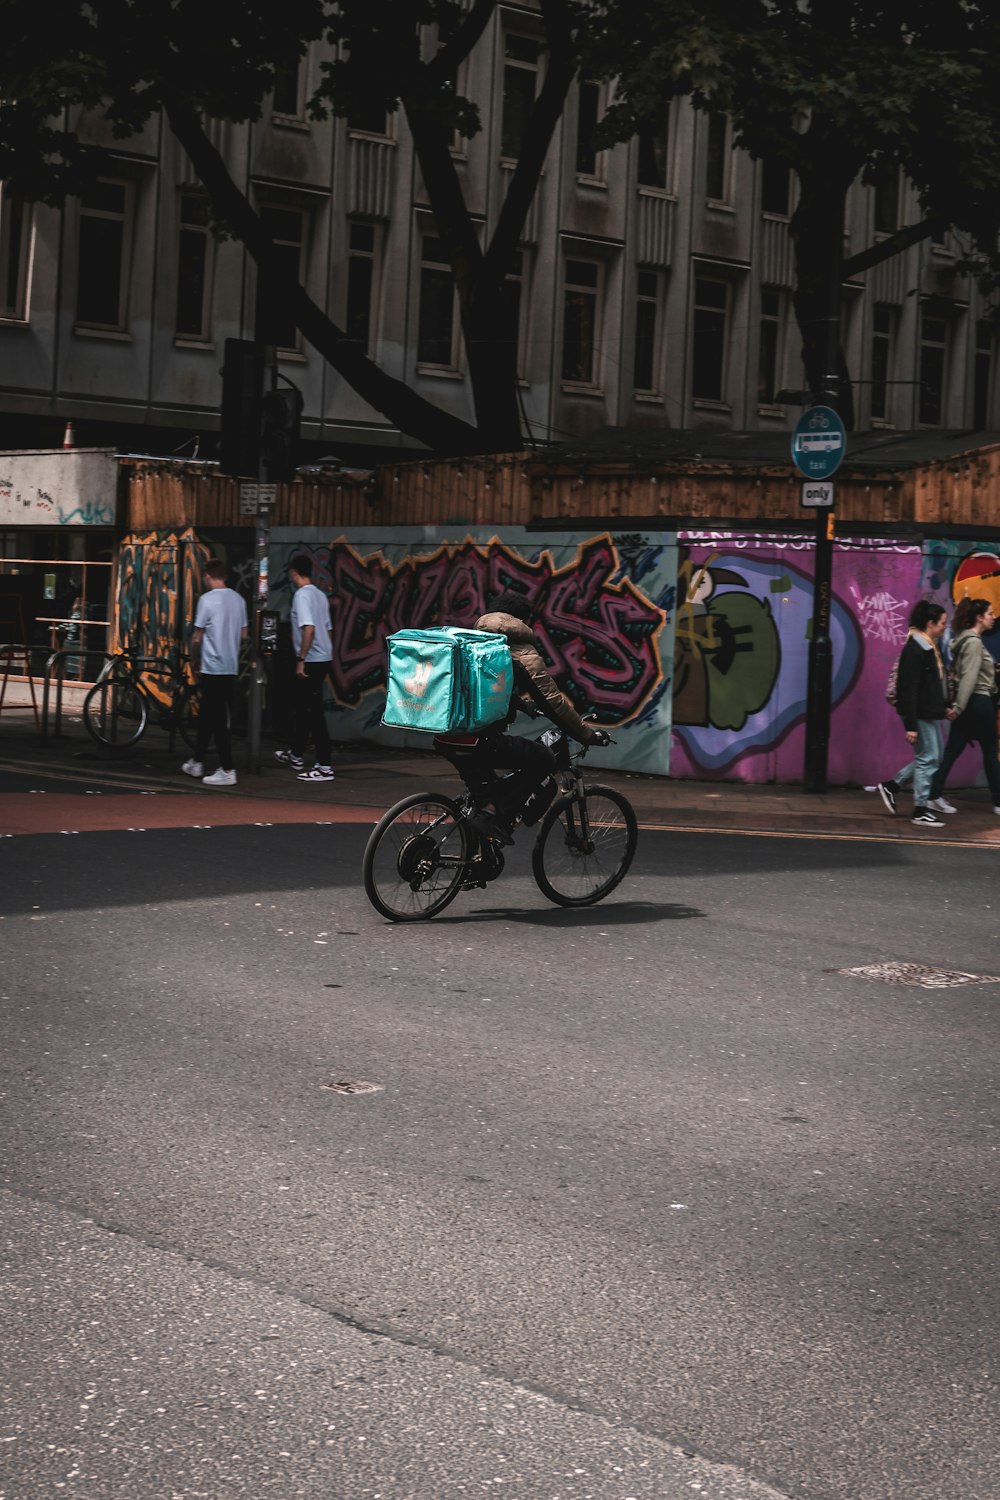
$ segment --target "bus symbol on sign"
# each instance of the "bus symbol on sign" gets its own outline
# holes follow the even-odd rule
[[[846,431],[837,412],[828,406],[817,406],[805,412],[799,419],[792,434],[791,451],[794,464],[807,479],[826,480],[833,474],[843,460],[846,449]]]

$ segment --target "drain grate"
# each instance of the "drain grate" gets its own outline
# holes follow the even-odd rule
[[[367,1094],[382,1091],[384,1086],[373,1082],[346,1080],[328,1081],[321,1084],[322,1088],[347,1095]]]
[[[890,961],[882,963],[856,967],[832,969],[828,972],[869,979],[934,989],[981,983],[1000,983],[1000,975],[974,974],[962,971],[952,971],[901,961]]]

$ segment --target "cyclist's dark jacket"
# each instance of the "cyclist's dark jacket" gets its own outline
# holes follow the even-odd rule
[[[526,693],[552,721],[582,744],[589,744],[594,735],[550,676],[529,625],[510,614],[494,610],[477,619],[475,629],[503,634],[508,641],[514,665],[516,691]]]

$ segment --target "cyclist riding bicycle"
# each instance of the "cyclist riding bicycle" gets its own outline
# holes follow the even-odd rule
[[[477,733],[438,735],[434,744],[454,765],[471,791],[481,794],[488,789],[493,807],[484,806],[471,821],[479,832],[504,844],[512,843],[511,833],[520,817],[530,826],[539,820],[555,795],[557,762],[552,750],[539,741],[511,735],[505,732],[520,710],[535,716],[539,711],[582,745],[609,743],[606,731],[585,723],[550,676],[531,627],[536,614],[525,595],[509,590],[492,599],[488,612],[476,621],[475,629],[505,635],[510,648],[514,671],[514,692],[506,722]],[[497,781],[498,770],[514,773]]]

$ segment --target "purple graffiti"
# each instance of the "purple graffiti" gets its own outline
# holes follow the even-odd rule
[[[541,610],[535,633],[554,679],[580,712],[597,710],[603,723],[622,723],[635,717],[659,687],[662,677],[657,638],[666,616],[628,579],[612,582],[621,567],[612,539],[604,534],[580,545],[574,562],[557,569],[547,551],[531,562],[497,540],[484,547],[469,541],[456,546],[446,544],[425,557],[408,557],[395,567],[379,553],[364,558],[346,543],[335,543],[329,550],[333,636],[332,688],[339,704],[354,708],[366,693],[385,688],[386,636],[404,627],[422,628],[442,623],[471,626],[485,611],[489,598],[506,589],[518,588]]]

